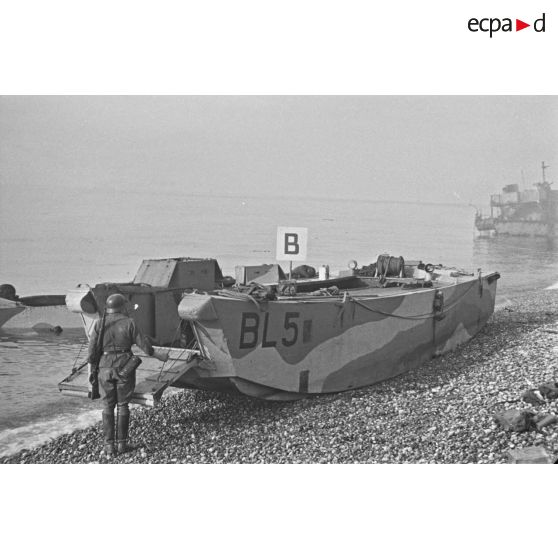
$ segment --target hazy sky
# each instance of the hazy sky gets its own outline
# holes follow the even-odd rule
[[[540,161],[550,163],[549,178],[558,180],[558,97],[522,97],[518,96],[462,97],[457,96],[349,97],[93,97],[89,96],[35,97],[0,97],[0,187],[4,194],[34,186],[61,195],[66,189],[133,190],[182,189],[187,192],[222,194],[246,193],[368,198],[372,199],[455,202],[457,193],[465,202],[488,204],[488,194],[511,182],[521,183],[523,174],[527,187],[540,178]]]

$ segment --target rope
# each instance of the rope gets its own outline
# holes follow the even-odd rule
[[[171,345],[177,340],[179,331],[184,321],[181,319],[177,327],[173,338],[171,342]],[[189,346],[182,348],[182,350],[176,358],[172,359],[174,361],[180,360],[186,351],[189,350]],[[160,381],[162,375],[167,361],[162,363],[162,365],[156,381]],[[188,362],[194,357],[191,354],[190,357],[187,361]],[[195,339],[189,344],[195,343],[197,339]]]
[[[253,302],[260,311],[260,305],[258,301],[252,296],[246,293],[236,292],[234,291],[218,290],[217,293],[220,296],[239,300],[243,300],[249,302]]]
[[[178,323],[176,330],[171,342],[171,347],[174,343],[178,338],[178,333],[182,325],[183,320],[181,318]],[[160,371],[157,378],[157,381],[160,381],[160,379],[163,373],[165,365],[168,360],[162,362]],[[180,357],[183,354],[181,353]]]
[[[379,310],[371,308],[367,306],[361,302],[355,299],[349,295],[349,300],[362,307],[372,312],[389,317],[411,320],[418,320],[426,318],[435,316],[437,314],[435,312],[431,312],[426,314],[422,314],[411,316],[403,316],[386,312]],[[476,281],[473,281],[466,291],[461,295],[449,306],[443,309],[442,313],[446,312],[456,306],[459,301],[474,287],[476,286]]]
[[[73,364],[72,370],[73,369],[76,367],[77,361],[78,361],[82,351],[87,342],[83,342],[80,346],[79,350]],[[81,369],[86,363],[87,365],[87,360],[85,363],[80,366],[77,370]]]

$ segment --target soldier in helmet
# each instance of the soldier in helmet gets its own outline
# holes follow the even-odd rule
[[[127,376],[118,373],[132,355],[131,348],[134,343],[150,356],[154,356],[160,360],[165,361],[168,357],[168,351],[158,351],[153,348],[148,338],[144,336],[132,318],[128,316],[126,305],[128,300],[121,294],[112,294],[107,298],[105,306],[106,316],[102,347],[103,352],[99,365],[99,385],[103,409],[102,416],[105,445],[105,452],[107,456],[124,453],[134,448],[128,445],[129,413],[128,405],[134,392],[135,386],[135,371]],[[97,320],[92,330],[89,343],[89,360],[90,364],[94,353],[99,332],[101,320]],[[115,418],[114,413],[115,407],[117,411],[116,418],[116,449],[115,446]],[[91,363],[88,370],[91,377]]]

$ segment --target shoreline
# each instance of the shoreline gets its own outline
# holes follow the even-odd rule
[[[42,445],[0,458],[0,463],[349,463],[506,463],[508,450],[535,445],[543,445],[554,458],[558,457],[558,425],[554,424],[538,432],[514,433],[505,431],[492,420],[495,412],[513,408],[558,414],[558,400],[535,407],[518,399],[523,391],[557,379],[558,333],[552,333],[558,317],[558,297],[555,289],[526,293],[500,306],[483,330],[469,342],[454,350],[396,378],[361,389],[329,395],[314,396],[294,402],[266,402],[242,396],[196,391],[182,391],[163,398],[160,407],[153,409],[132,407],[130,441],[140,447],[135,451],[110,460],[103,455],[100,419],[96,425],[60,436]]]

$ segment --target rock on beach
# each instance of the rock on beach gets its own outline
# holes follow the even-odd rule
[[[494,422],[494,413],[511,408],[558,414],[558,400],[546,401],[536,406],[520,399],[524,391],[557,379],[558,335],[558,296],[553,289],[524,295],[497,311],[484,329],[469,343],[395,379],[354,391],[306,398],[295,402],[265,402],[241,396],[197,391],[184,391],[166,396],[157,409],[133,408],[130,439],[139,446],[137,450],[110,460],[103,455],[101,424],[58,437],[39,447],[1,458],[0,463],[343,463],[507,463],[509,450],[539,446],[556,458],[558,454],[558,424],[551,424],[541,430],[521,433],[505,431]]]

